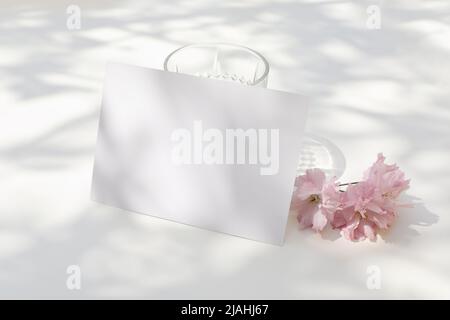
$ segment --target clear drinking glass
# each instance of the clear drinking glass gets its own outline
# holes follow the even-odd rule
[[[184,46],[174,51],[165,59],[164,68],[167,71],[176,72],[217,79],[231,81],[246,85],[254,86],[267,87],[267,82],[269,70],[269,64],[263,56],[254,50],[241,46],[229,44],[220,43],[216,44],[196,44]]]
[[[164,70],[172,72],[183,73],[192,75],[229,81],[251,86],[267,87],[269,68],[269,64],[265,58],[259,53],[249,48],[237,45],[221,43],[212,43],[208,44],[194,44],[181,47],[169,54],[165,60],[164,65]],[[298,146],[300,156],[296,174],[303,174],[307,168],[321,168],[327,175],[332,176],[340,177],[345,169],[345,159],[339,149],[329,141],[321,137],[306,133],[302,145]]]

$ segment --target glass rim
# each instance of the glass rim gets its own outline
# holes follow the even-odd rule
[[[164,70],[168,72],[168,63],[171,57],[180,51],[187,48],[204,47],[224,46],[238,49],[246,51],[259,58],[263,62],[265,69],[263,74],[256,80],[251,85],[256,85],[263,81],[263,80],[267,78],[269,71],[269,64],[263,55],[256,51],[252,49],[245,46],[229,43],[222,42],[212,43],[197,43],[185,45],[180,47],[173,51],[165,58],[164,63]]]

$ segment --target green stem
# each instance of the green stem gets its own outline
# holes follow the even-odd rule
[[[358,181],[359,182],[354,182],[339,184],[338,187],[353,185],[357,184],[360,182]],[[338,190],[341,192],[346,192],[343,190]]]
[[[357,182],[353,182],[340,184],[337,186],[341,187],[339,186],[345,186],[357,184],[360,182],[358,180]]]

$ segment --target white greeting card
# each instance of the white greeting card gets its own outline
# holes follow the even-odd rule
[[[92,185],[92,199],[98,202],[128,210],[195,226],[274,244],[282,244],[286,226],[307,110],[304,96],[262,88],[250,87],[224,81],[214,80],[121,64],[108,64],[105,78]]]

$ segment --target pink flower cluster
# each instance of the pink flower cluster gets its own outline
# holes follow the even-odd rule
[[[357,241],[368,239],[375,241],[380,230],[388,229],[392,224],[400,207],[410,205],[398,203],[398,196],[409,187],[409,180],[405,179],[404,173],[395,164],[389,165],[384,163],[385,158],[382,154],[378,154],[378,159],[364,174],[363,178],[360,182],[348,184],[339,184],[335,178],[327,180],[323,171],[319,169],[310,169],[303,175],[297,177],[291,205],[291,209],[297,213],[297,219],[302,229],[311,228],[318,233],[328,225],[335,229],[340,230],[342,235],[348,240]],[[341,190],[344,185],[349,185],[345,190]]]

